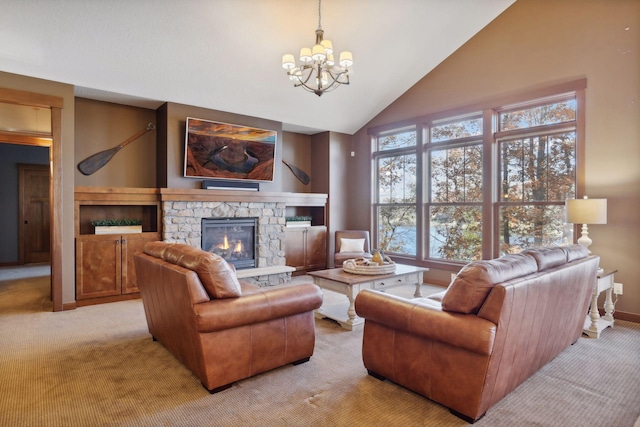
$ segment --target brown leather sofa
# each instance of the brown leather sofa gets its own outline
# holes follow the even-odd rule
[[[134,257],[140,291],[149,330],[154,340],[158,341],[199,378],[205,388],[213,393],[229,387],[236,381],[291,363],[296,364],[308,361],[314,350],[315,338],[314,310],[322,304],[322,292],[314,284],[266,288],[239,281],[232,266],[218,256],[187,245],[162,242],[150,242],[145,247],[144,253],[138,253]]]
[[[381,379],[387,378],[449,408],[451,412],[470,422],[478,420],[491,407],[580,337],[592,292],[596,282],[599,257],[589,255],[584,247],[574,246],[533,249],[492,260],[472,262],[461,270],[444,293],[429,298],[407,299],[371,290],[359,292],[355,302],[356,313],[365,319],[362,354],[365,367],[372,376]]]

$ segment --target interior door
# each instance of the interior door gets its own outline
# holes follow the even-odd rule
[[[51,231],[50,224],[50,197],[49,193],[50,183],[49,167],[45,165],[18,165],[19,177],[19,200],[20,258],[21,263],[39,263],[51,261],[50,242]]]

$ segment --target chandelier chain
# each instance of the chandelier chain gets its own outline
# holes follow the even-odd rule
[[[321,0],[318,0],[318,29],[321,29]]]

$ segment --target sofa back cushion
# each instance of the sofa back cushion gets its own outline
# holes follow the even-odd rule
[[[585,258],[589,256],[589,252],[587,248],[582,246],[578,244],[572,244],[574,245],[563,246],[561,247],[565,252],[567,256],[567,262],[572,262],[576,260]]]
[[[562,249],[564,248],[557,246],[559,247],[542,247],[527,249],[521,253],[532,256],[536,261],[538,266],[538,270],[540,271],[559,266],[567,262],[567,253]]]
[[[237,297],[241,295],[241,287],[234,270],[222,257],[185,244],[161,242],[150,242],[145,245],[144,252],[149,255],[159,258],[171,263],[196,272],[202,284],[211,298],[226,298]]]
[[[467,314],[476,314],[480,309],[490,291],[496,284],[537,272],[538,267],[534,258],[524,254],[514,254],[505,256],[492,260],[474,261],[463,267],[449,286],[442,300],[442,310]]]

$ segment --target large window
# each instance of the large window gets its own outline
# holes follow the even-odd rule
[[[375,212],[377,225],[377,247],[387,252],[412,256],[416,257],[417,230],[416,226],[417,178],[417,137],[416,130],[412,128],[397,131],[379,136],[376,141],[377,154],[374,161],[377,175]]]
[[[498,114],[500,130],[497,140],[499,155],[499,192],[498,211],[500,254],[521,252],[525,248],[563,243],[566,237],[564,204],[566,199],[575,198],[576,190],[576,102],[575,97],[558,102],[553,102],[529,108],[502,111]]]
[[[429,174],[425,177],[428,183],[429,193],[427,204],[428,213],[427,217],[429,238],[428,245],[428,258],[460,261],[480,258],[482,254],[482,206],[483,194],[482,190],[483,170],[482,118],[471,118],[444,124],[435,124],[429,128],[430,137],[426,146],[428,157],[428,166]]]
[[[585,81],[574,82],[571,91],[545,93],[543,97],[524,97],[515,104],[499,104],[465,112],[462,108],[449,116],[445,113],[417,119],[414,125],[395,129],[388,127],[381,131],[373,131],[373,160],[375,179],[373,212],[374,222],[374,243],[388,253],[411,260],[453,265],[484,258],[493,258],[506,253],[516,253],[526,248],[568,242],[572,237],[572,228],[565,223],[564,200],[576,197],[581,131],[584,125],[579,123]]]

